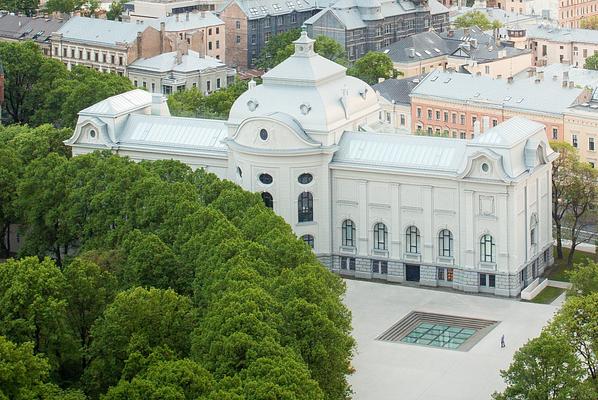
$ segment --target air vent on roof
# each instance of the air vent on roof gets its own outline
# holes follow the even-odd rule
[[[474,98],[475,96],[476,98],[480,96],[480,94],[481,93],[477,92],[474,94]]]
[[[424,50],[424,51],[427,55],[431,55],[431,52],[428,50]]]
[[[450,82],[452,78],[449,78],[445,80],[444,83],[446,84]]]
[[[523,98],[519,98],[515,101],[518,103],[520,103],[525,99]]]
[[[512,97],[510,96],[506,96],[504,99],[504,101],[510,101]]]
[[[433,82],[437,80],[438,78],[438,76],[435,76],[430,79],[432,82]]]
[[[384,54],[388,54],[390,50],[389,49],[385,49],[383,52]]]

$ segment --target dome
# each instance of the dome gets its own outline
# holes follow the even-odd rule
[[[263,84],[249,89],[236,100],[231,109],[229,116],[229,124],[239,124],[245,119],[279,112],[287,114],[299,122],[305,131],[329,132],[371,113],[379,108],[375,91],[366,83],[354,77],[346,76],[346,68],[315,53],[313,49],[314,40],[308,38],[305,31],[295,43],[295,53],[263,76]]]

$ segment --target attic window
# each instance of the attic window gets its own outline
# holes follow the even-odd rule
[[[289,2],[286,3],[288,7],[292,9],[293,7],[294,9],[294,5],[293,3],[289,1]]]
[[[92,138],[95,138],[96,136],[96,131],[93,129],[92,128],[89,132],[89,136]]]
[[[445,80],[444,83],[446,84],[450,82],[452,78],[449,78]]]
[[[442,52],[437,48],[434,48],[434,51],[439,54]]]
[[[427,55],[431,55],[431,52],[428,50],[424,50],[424,51]]]
[[[276,11],[280,11],[281,9],[279,5],[280,4],[275,3],[273,4],[272,5],[273,9]]]
[[[435,76],[430,79],[432,82],[433,82],[437,80],[438,78],[438,76]]]
[[[250,7],[250,13],[254,15],[257,15],[258,14],[258,10],[257,9],[252,7],[251,9]]]
[[[421,57],[421,53],[417,52],[414,53],[419,57]]]
[[[265,14],[267,14],[268,10],[265,6],[260,6],[261,11]]]
[[[525,99],[523,98],[519,98],[515,101],[518,103],[520,103]]]

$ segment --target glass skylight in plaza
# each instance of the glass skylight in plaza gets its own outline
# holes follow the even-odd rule
[[[401,342],[437,347],[441,347],[451,349],[457,349],[466,341],[475,334],[476,330],[471,328],[464,328],[442,324],[435,324],[426,322],[422,322],[415,327],[414,329],[401,339]]]

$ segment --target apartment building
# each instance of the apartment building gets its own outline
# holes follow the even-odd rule
[[[538,15],[545,19],[553,21],[561,27],[570,28],[579,28],[581,19],[590,16],[598,15],[598,0],[497,0],[497,7],[504,9],[504,10],[519,14],[532,15]]]
[[[516,80],[509,78],[505,80],[493,79],[489,77],[435,70],[426,76],[411,93],[412,131],[425,134],[470,139],[490,128],[510,118],[520,116],[543,124],[550,140],[564,140],[564,114],[570,106],[587,102],[591,96],[591,90],[577,87],[567,76],[559,77],[544,77],[543,73]]]
[[[349,60],[354,61],[370,51],[377,51],[414,34],[428,31],[432,29],[439,33],[449,28],[449,21],[448,9],[436,0],[423,1],[419,0],[396,1],[392,0],[376,0],[372,1],[356,0],[344,0],[333,3],[316,14],[305,22],[309,34],[314,37],[321,35],[327,36],[335,40],[344,46]]]
[[[52,53],[51,46],[51,35],[62,27],[66,21],[61,18],[30,17],[18,15],[13,15],[4,13],[0,13],[0,41],[20,41],[31,40],[39,45],[44,55],[48,56]]]
[[[386,79],[372,86],[378,95],[378,101],[381,108],[379,112],[379,119],[385,128],[380,130],[386,132],[411,133],[411,102],[410,93],[418,85],[423,76],[416,76],[400,79]]]
[[[589,101],[575,105],[567,109],[565,113],[565,141],[571,144],[578,149],[580,157],[590,163],[591,167],[596,167],[598,163],[598,95],[595,91],[592,97]]]

